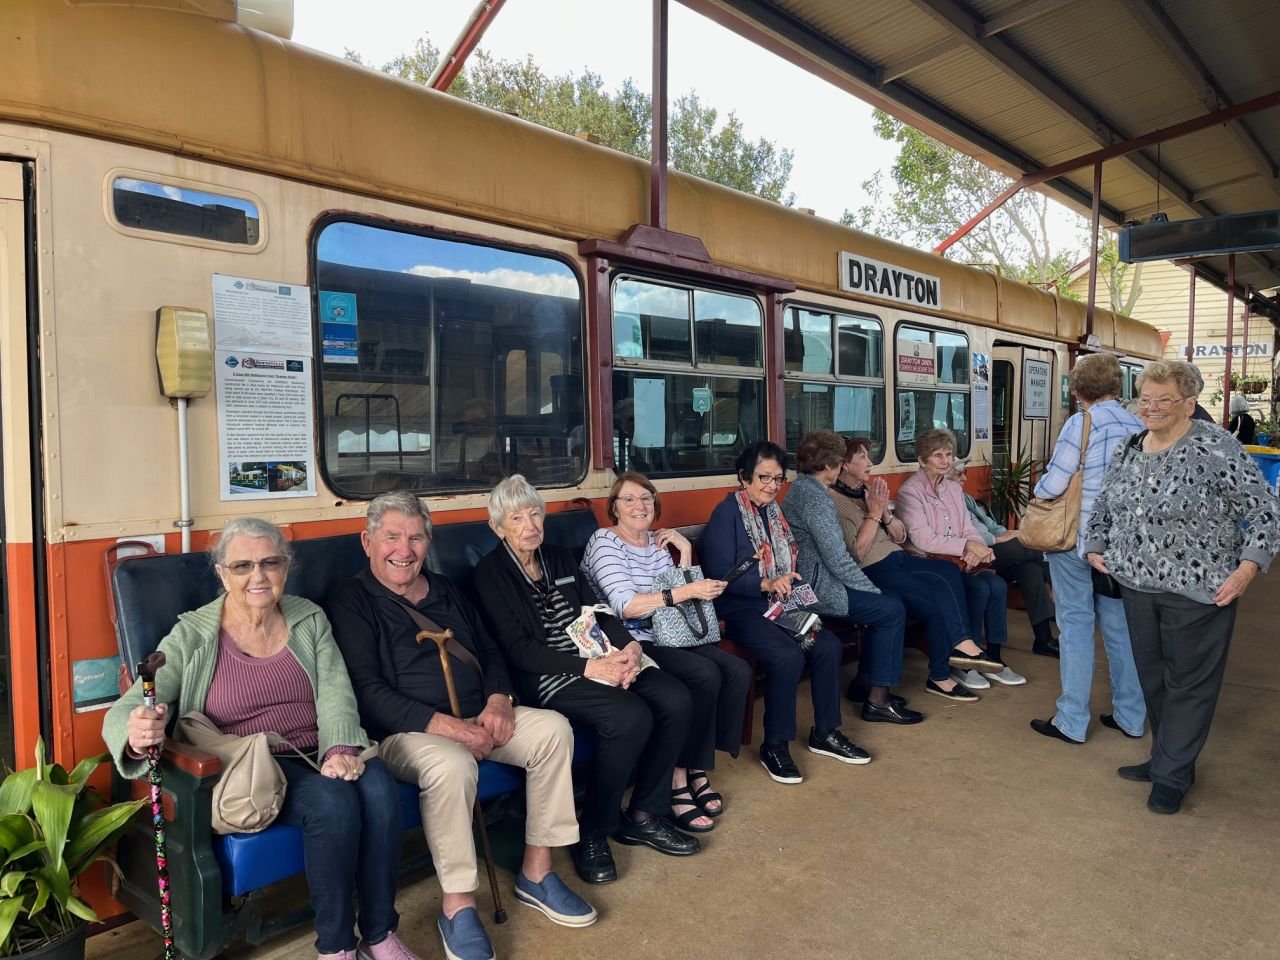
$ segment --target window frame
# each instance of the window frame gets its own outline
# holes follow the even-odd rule
[[[904,387],[899,381],[897,345],[900,330],[904,327],[930,333],[930,344],[934,348],[935,366],[937,362],[935,334],[942,333],[959,336],[965,340],[966,365],[972,366],[972,336],[965,329],[937,326],[901,317],[893,325],[893,343],[891,352],[894,387],[893,396],[894,421],[893,441],[895,456],[899,464],[906,465],[916,462],[915,458],[904,458],[897,430],[897,416],[899,396]],[[957,460],[967,457],[973,452],[973,420],[972,373],[970,369],[968,382],[962,385],[937,383],[935,369],[935,384],[931,386],[910,386],[911,392],[926,391],[963,395],[969,400],[969,413],[965,438],[966,444],[964,453],[959,452],[960,438],[957,437]]]
[[[127,167],[112,167],[104,176],[102,194],[104,218],[112,229],[128,237],[244,254],[256,254],[265,251],[269,238],[268,207],[260,196],[239,186],[232,187]],[[255,206],[258,213],[258,240],[251,244],[242,244],[127,225],[121,222],[116,215],[114,199],[115,182],[119,179],[128,179],[244,201]]]
[[[805,383],[819,383],[833,387],[846,386],[879,387],[885,399],[883,419],[881,425],[884,435],[883,453],[878,459],[872,459],[873,465],[883,463],[889,450],[887,399],[889,385],[887,375],[878,378],[842,374],[840,369],[838,317],[872,322],[878,326],[881,339],[881,366],[884,371],[884,354],[886,323],[878,314],[832,306],[806,300],[786,299],[781,302],[781,343],[782,355],[779,359],[779,366],[782,371],[784,408],[779,414],[785,420],[785,385],[792,382]],[[833,374],[786,370],[786,339],[789,334],[788,313],[792,308],[831,315],[832,324],[830,329]]]
[[[757,382],[759,412],[758,435],[760,439],[770,438],[770,387],[769,372],[770,350],[769,309],[757,289],[739,288],[726,284],[705,282],[701,277],[686,277],[645,270],[626,264],[610,272],[607,290],[609,340],[607,347],[610,380],[621,374],[631,376],[647,373],[704,378],[710,381],[727,379]],[[689,306],[690,356],[688,363],[642,357],[626,357],[617,355],[616,297],[618,285],[623,280],[686,291]],[[741,298],[754,304],[759,313],[759,364],[754,367],[698,362],[696,292],[712,293]],[[733,471],[729,469],[649,471],[646,475],[653,479],[723,476]],[[616,391],[611,390],[612,408],[603,412],[607,443],[614,444],[618,437],[615,409],[619,401]],[[712,436],[711,449],[716,447]]]
[[[580,372],[583,379],[582,398],[583,453],[581,469],[576,477],[559,484],[533,484],[539,490],[569,489],[580,486],[592,470],[590,453],[592,421],[591,398],[587,383],[589,373],[588,342],[591,334],[587,321],[587,281],[577,262],[567,254],[530,243],[522,244],[485,235],[347,211],[326,211],[313,220],[307,241],[307,274],[310,294],[313,347],[313,401],[316,414],[316,457],[320,476],[329,490],[346,500],[368,502],[378,495],[346,490],[333,475],[328,462],[323,388],[324,364],[320,347],[322,336],[319,302],[318,247],[321,235],[331,225],[344,223],[453,243],[465,244],[505,252],[554,260],[567,267],[577,286],[579,295],[577,317],[580,340]],[[431,391],[432,443],[436,442],[435,430],[439,410],[438,361],[439,326],[432,321],[427,332],[430,354],[425,386]],[[451,496],[483,493],[480,488],[440,486],[413,491],[421,497]],[[496,391],[493,400],[495,418],[499,417],[498,398]],[[494,366],[495,385],[502,370]],[[399,382],[378,379],[369,382]]]

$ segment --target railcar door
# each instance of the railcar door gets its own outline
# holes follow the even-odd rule
[[[1050,444],[1049,427],[1054,403],[1058,402],[1055,387],[1057,372],[1053,350],[1017,344],[996,344],[992,354],[992,454],[995,461],[1034,459],[1040,465],[1048,458]]]

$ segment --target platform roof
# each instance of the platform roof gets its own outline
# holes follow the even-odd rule
[[[1274,37],[1280,10],[1274,0],[868,0],[680,0],[688,6],[927,133],[1014,177],[1280,90],[1280,57],[1275,56]],[[1113,225],[1163,211],[1172,220],[1280,208],[1280,108],[1274,107],[1103,163],[1101,218]],[[1280,251],[1236,256],[1236,284],[1274,292],[1280,285]],[[1086,167],[1046,183],[1047,192],[1088,216],[1092,202],[1093,170]],[[1228,271],[1225,255],[1198,262],[1220,285]]]

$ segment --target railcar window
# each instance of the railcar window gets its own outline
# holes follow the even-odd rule
[[[260,213],[256,204],[245,199],[127,177],[115,177],[112,186],[112,210],[117,222],[124,227],[235,244],[256,245],[260,237]]]
[[[325,473],[334,490],[344,496],[363,499],[394,488],[432,492],[486,490],[503,477],[519,471],[538,486],[564,486],[580,481],[587,468],[582,373],[582,300],[579,280],[569,266],[555,258],[341,220],[325,225],[316,239],[315,292],[322,355],[319,399]]]
[[[754,297],[623,276],[614,282],[613,299],[615,372],[613,378],[615,458],[619,469],[633,469],[655,476],[730,472],[740,450],[764,436],[763,343],[763,311]]]
[[[897,329],[895,350],[897,383],[895,411],[896,454],[900,462],[909,463],[915,461],[915,437],[922,431],[933,428],[945,428],[955,432],[959,459],[968,456],[971,445],[970,355],[967,335],[959,333],[900,325]]]
[[[1137,381],[1142,372],[1142,367],[1135,364],[1122,363],[1122,401],[1130,401],[1138,395]]]
[[[850,315],[810,307],[788,306],[784,318],[785,410],[785,441],[788,449],[795,449],[805,433],[818,429],[832,429],[843,435],[869,439],[871,459],[876,463],[883,459],[886,445],[883,358],[883,331],[879,319]]]

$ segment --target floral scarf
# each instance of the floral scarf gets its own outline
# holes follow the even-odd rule
[[[798,552],[798,545],[776,501],[760,508],[755,507],[744,489],[737,492],[736,500],[747,534],[760,560],[759,570],[761,578],[770,580],[795,571]],[[764,526],[767,521],[769,529],[767,535]],[[782,545],[775,551],[774,544]]]

